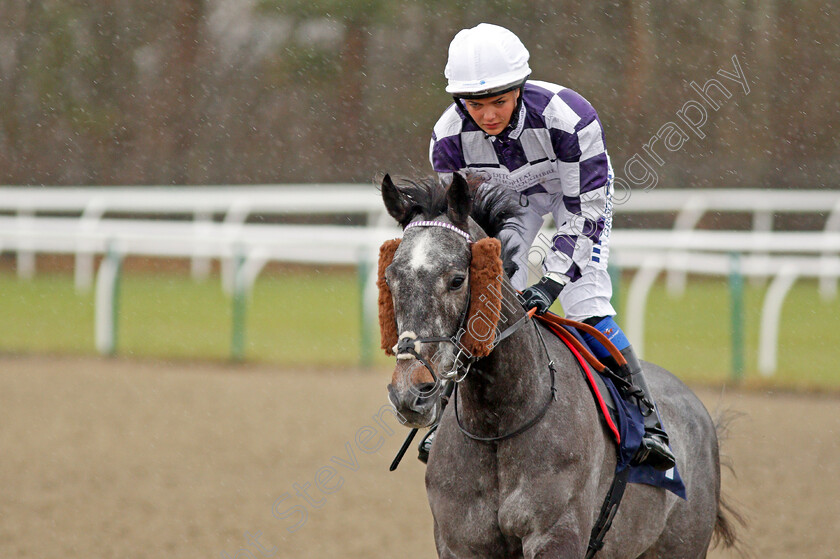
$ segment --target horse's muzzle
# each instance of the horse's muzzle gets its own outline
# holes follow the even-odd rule
[[[423,383],[415,385],[409,385],[401,391],[392,383],[388,385],[389,399],[396,412],[404,418],[406,426],[417,427],[424,427],[432,425],[438,420],[440,396],[439,383]]]

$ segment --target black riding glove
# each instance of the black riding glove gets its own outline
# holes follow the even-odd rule
[[[521,295],[523,305],[526,311],[536,307],[536,314],[540,315],[545,313],[557,298],[564,287],[564,284],[544,276],[539,282],[525,289]]]

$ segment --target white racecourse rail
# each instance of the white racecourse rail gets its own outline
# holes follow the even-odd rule
[[[97,290],[97,346],[103,353],[114,350],[112,296],[122,256],[191,257],[196,278],[208,274],[210,258],[221,259],[225,287],[235,292],[248,289],[268,261],[359,265],[364,274],[373,268],[380,242],[400,234],[385,213],[378,191],[374,186],[313,184],[210,187],[145,187],[81,188],[0,187],[0,227],[0,250],[17,252],[19,274],[25,278],[35,273],[34,253],[64,253],[76,255],[76,287],[86,290],[92,283],[94,255],[107,255],[100,268]],[[639,270],[631,285],[626,316],[627,330],[639,350],[643,348],[644,312],[648,291],[661,271],[667,271],[669,290],[677,293],[684,289],[686,273],[726,276],[733,272],[733,254],[739,254],[739,273],[749,276],[774,278],[765,298],[760,335],[759,370],[768,375],[775,370],[779,318],[784,297],[798,277],[818,277],[823,297],[836,297],[840,263],[840,191],[716,190],[657,190],[616,195],[616,213],[676,213],[673,230],[641,230],[613,229],[611,265]],[[246,223],[249,217],[291,215],[363,215],[367,226],[304,226]],[[694,228],[706,212],[747,212],[752,214],[752,231],[699,231]],[[827,215],[823,232],[773,232],[774,213],[815,213]],[[370,329],[375,308],[375,289],[372,274],[368,274],[362,327]]]

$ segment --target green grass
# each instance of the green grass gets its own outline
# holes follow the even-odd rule
[[[18,280],[15,276],[5,272],[0,275],[0,351],[42,352],[91,353],[94,347],[93,326],[94,317],[93,296],[79,296],[75,294],[71,277],[62,275],[41,275],[30,281]]]
[[[353,272],[305,273],[262,275],[247,300],[245,360],[288,365],[323,365],[358,364],[360,339],[358,279]],[[223,293],[218,278],[197,283],[181,274],[123,274],[120,285],[117,354],[129,356],[221,360],[230,358],[232,332],[232,300]],[[17,279],[11,272],[0,273],[0,351],[94,354],[94,293],[75,293],[71,275],[39,275],[28,281]],[[377,362],[383,365],[388,362],[382,355]]]
[[[249,297],[246,316],[245,359],[287,366],[356,366],[360,360],[359,294],[356,273],[313,270],[306,272],[263,274]],[[117,354],[159,358],[224,360],[230,358],[232,302],[222,291],[218,279],[198,283],[180,274],[145,274],[125,273],[120,288]],[[645,358],[669,368],[687,381],[717,383],[729,380],[731,371],[730,304],[726,280],[691,279],[685,296],[672,299],[658,283],[650,294],[646,319]],[[0,352],[94,354],[93,293],[76,294],[70,275],[39,275],[31,281],[18,280],[11,272],[0,272]],[[778,372],[769,382],[774,385],[795,388],[840,388],[840,371],[836,365],[840,352],[840,301],[821,301],[814,282],[799,281],[788,295],[783,308]],[[760,313],[766,287],[747,285],[745,291],[746,383],[764,383],[757,371],[757,347]],[[369,335],[375,365],[386,366],[391,362],[378,349],[378,330]]]
[[[719,382],[729,378],[732,370],[732,358],[730,300],[726,280],[701,280],[693,279],[684,297],[670,297],[661,283],[656,286],[649,297],[646,317],[645,358],[672,370],[686,380]],[[784,302],[777,357],[778,369],[771,382],[789,387],[807,388],[818,387],[840,387],[840,369],[837,365],[840,357],[840,300],[822,301],[818,293],[816,282],[800,281],[791,290]],[[744,297],[745,380],[754,383],[764,383],[758,372],[758,343],[762,308],[766,287],[746,284]]]

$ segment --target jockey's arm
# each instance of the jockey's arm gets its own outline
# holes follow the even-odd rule
[[[600,124],[593,110],[589,123],[583,120],[576,126],[574,134],[565,134],[555,145],[559,163],[564,168],[561,174],[562,196],[557,197],[556,207],[552,209],[557,230],[552,239],[553,254],[546,258],[545,267],[548,273],[564,274],[573,281],[577,279],[590,260],[593,246],[599,240],[606,223],[609,191],[610,169]]]

